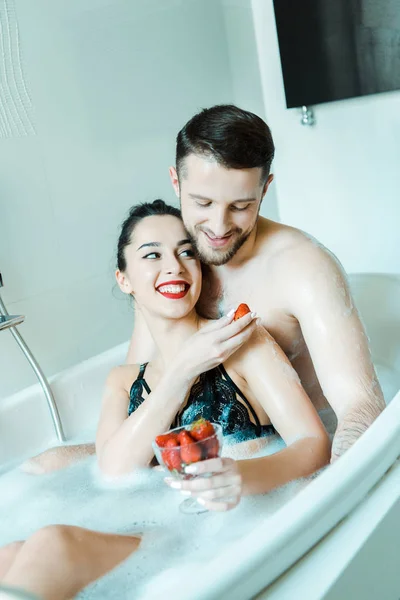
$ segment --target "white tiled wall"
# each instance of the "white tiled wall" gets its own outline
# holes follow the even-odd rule
[[[399,241],[400,207],[399,177],[400,171],[400,91],[323,104],[315,107],[316,125],[312,127],[301,126],[299,109],[286,110],[286,104],[272,0],[252,0],[254,23],[257,41],[265,109],[272,127],[277,149],[274,167],[279,213],[282,221],[308,231],[335,252],[349,272],[400,273],[400,245]]]
[[[29,113],[36,134],[20,135],[15,127],[9,136],[0,136],[0,268],[6,286],[0,291],[10,312],[26,314],[26,322],[19,328],[48,376],[129,338],[133,316],[127,300],[115,290],[113,274],[118,227],[131,204],[160,197],[175,202],[168,178],[168,166],[174,162],[175,137],[179,129],[198,109],[218,103],[236,102],[263,115],[263,107],[250,3],[209,0],[13,0],[5,0],[0,9],[3,32],[11,30],[10,55],[4,59],[5,72],[0,79],[6,87],[19,49],[26,92],[33,102]],[[33,374],[9,332],[0,332],[0,399],[36,381]],[[276,200],[273,190],[264,212],[276,216]]]

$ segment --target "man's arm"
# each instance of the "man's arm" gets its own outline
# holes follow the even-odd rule
[[[135,312],[134,327],[130,343],[126,360],[126,364],[140,364],[151,361],[155,353],[155,344],[144,318],[140,310],[136,307]]]
[[[307,243],[302,251],[297,256],[298,275],[294,277],[296,294],[293,298],[293,314],[298,320],[324,394],[337,416],[338,424],[332,447],[332,461],[337,458],[346,451],[371,424],[385,407],[385,403],[372,361],[367,336],[352,298],[345,273],[338,260],[325,249]]]
[[[260,458],[239,461],[239,470],[243,478],[243,494],[265,493],[292,480],[308,476],[325,466],[329,462],[331,447],[329,438],[317,412],[302,386],[298,376],[283,351],[268,332],[260,326],[248,343],[241,348],[232,358],[232,362],[237,365],[236,369],[245,380],[253,396],[264,409],[275,429],[283,439],[287,447],[273,455]]]

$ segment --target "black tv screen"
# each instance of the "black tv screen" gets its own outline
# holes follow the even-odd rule
[[[289,108],[321,103],[400,89],[400,0],[274,0],[274,6],[287,106]]]

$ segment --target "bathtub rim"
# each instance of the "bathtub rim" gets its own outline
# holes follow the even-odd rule
[[[377,532],[386,519],[391,519],[390,513],[400,506],[400,459],[397,459],[368,495],[315,546],[298,561],[257,596],[257,600],[288,600],[292,598],[294,589],[298,597],[310,600],[319,600],[327,594],[332,596],[332,590],[357,560],[366,547],[371,544],[371,539]],[[374,576],[374,583],[377,583],[376,577],[378,573],[382,584],[380,563],[375,562],[371,566]],[[400,520],[396,519],[395,530],[397,537],[400,531]],[[397,568],[396,579],[400,590],[400,573]],[[317,571],[324,574],[323,581],[314,575]],[[387,557],[383,554],[381,561],[387,565]],[[392,553],[397,556],[397,544]],[[368,594],[356,597],[368,598]],[[370,572],[368,576],[371,581]]]
[[[357,506],[382,478],[400,455],[400,390],[379,417],[350,450],[271,516],[254,531],[230,545],[228,549],[214,558],[212,563],[199,566],[198,573],[203,583],[201,589],[196,588],[191,592],[185,584],[173,592],[178,600],[235,600],[251,598],[260,593],[301,558]]]

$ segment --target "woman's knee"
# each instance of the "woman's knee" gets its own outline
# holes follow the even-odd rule
[[[15,555],[20,549],[24,543],[23,541],[17,541],[10,543],[0,548],[0,558],[2,558],[6,556]]]
[[[16,541],[18,542],[13,542],[4,547],[0,548],[0,579],[2,578],[11,566],[18,553],[24,544],[24,541]]]
[[[72,561],[74,557],[73,547],[76,540],[73,527],[65,525],[59,525],[57,524],[44,527],[37,531],[27,540],[26,544],[32,551],[39,552],[46,552],[50,551],[52,559],[56,561],[60,560],[64,562],[64,563]]]

